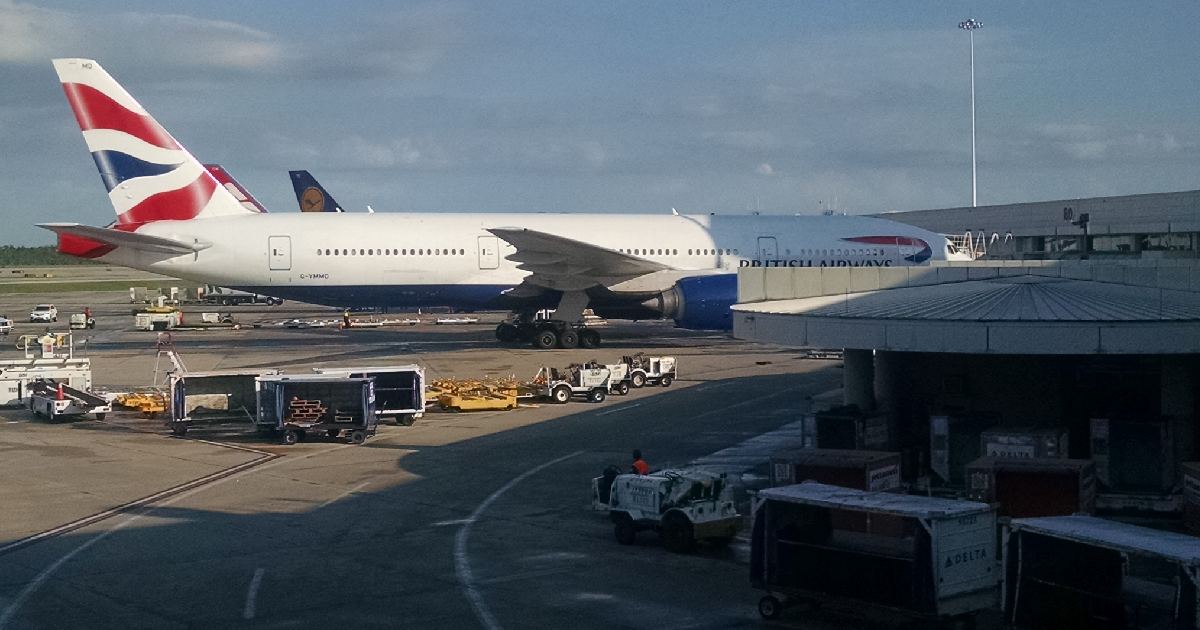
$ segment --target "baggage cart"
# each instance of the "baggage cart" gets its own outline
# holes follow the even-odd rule
[[[254,422],[257,415],[257,377],[279,374],[279,369],[246,369],[197,372],[185,371],[171,371],[167,381],[170,405],[170,414],[166,423],[174,435],[183,436],[198,421],[212,422],[247,421]]]
[[[878,451],[811,448],[776,453],[771,456],[769,476],[771,486],[791,485],[808,480],[860,490],[883,491],[899,489],[901,485],[901,458],[899,453]]]
[[[1030,428],[1005,428],[985,430],[981,435],[981,457],[1035,458],[1063,458],[1068,457],[1069,446],[1068,433],[1065,429],[1050,428],[1046,429]]]
[[[1195,630],[1200,624],[1200,539],[1174,532],[1156,530],[1088,516],[1060,516],[1012,520],[1004,531],[1004,613],[1008,622],[1019,628],[1069,628],[1090,629],[1159,628],[1177,630]]]
[[[765,618],[776,618],[786,606],[799,602],[839,601],[852,606],[879,606],[930,622],[960,618],[968,622],[975,612],[996,606],[1000,573],[996,553],[995,513],[988,504],[883,492],[868,492],[812,482],[760,490],[754,501],[750,578],[752,586],[768,592],[759,601],[759,613]],[[904,523],[901,531],[849,530],[837,528],[838,515],[886,516]]]
[[[375,410],[373,378],[356,378],[333,375],[270,375],[257,377],[258,397],[256,427],[260,433],[277,435],[285,445],[294,444],[310,435],[323,435],[333,438],[346,437],[351,443],[361,444],[376,432],[378,420]]]
[[[1188,462],[1181,465],[1183,493],[1182,500],[1183,504],[1182,509],[1185,530],[1192,535],[1200,536],[1200,462]]]
[[[857,405],[845,405],[819,411],[803,416],[801,427],[803,446],[809,448],[836,449],[863,449],[881,451],[893,450],[895,441],[888,414],[867,414],[862,412]]]
[[[410,426],[424,414],[426,403],[425,372],[423,367],[413,364],[406,365],[363,367],[328,367],[314,368],[314,372],[320,374],[333,374],[356,378],[374,377],[376,414],[381,417],[393,418],[398,425]]]
[[[997,504],[999,516],[1014,518],[1094,513],[1097,491],[1094,463],[1089,460],[1046,458],[983,457],[967,465],[968,499]]]

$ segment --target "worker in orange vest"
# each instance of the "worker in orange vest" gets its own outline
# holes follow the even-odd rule
[[[650,471],[650,467],[643,459],[640,449],[634,449],[632,453],[633,460],[632,467],[633,472],[640,475],[646,475]]]

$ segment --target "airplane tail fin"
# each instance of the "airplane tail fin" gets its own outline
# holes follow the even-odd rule
[[[95,161],[117,216],[117,230],[132,231],[142,224],[163,220],[184,220],[252,213],[224,187],[93,59],[54,59],[53,64],[89,149]]]
[[[289,173],[301,212],[345,212],[342,208],[308,171],[304,170],[289,171]]]
[[[214,177],[221,186],[228,190],[241,205],[252,212],[261,213],[267,213],[266,208],[242,185],[225,169],[219,164],[203,164],[204,168]]]

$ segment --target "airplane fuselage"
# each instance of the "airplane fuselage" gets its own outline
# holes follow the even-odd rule
[[[312,214],[262,214],[183,221],[159,221],[141,226],[137,233],[211,245],[194,254],[172,256],[119,248],[101,257],[104,261],[200,282],[244,289],[289,299],[336,306],[360,305],[406,307],[446,305],[467,309],[503,306],[503,291],[519,285],[528,274],[505,257],[517,251],[486,229],[515,226],[538,230],[660,263],[673,269],[610,288],[614,294],[644,295],[668,289],[680,277],[737,272],[739,266],[900,266],[946,257],[940,237],[914,227],[867,217],[724,215],[414,213]],[[854,242],[849,238],[905,236],[926,241],[931,249],[898,244]]]

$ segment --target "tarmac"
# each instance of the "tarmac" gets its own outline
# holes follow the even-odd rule
[[[170,339],[190,370],[272,366],[300,372],[316,366],[420,363],[431,377],[532,376],[539,366],[614,359],[637,351],[679,357],[679,378],[670,388],[648,387],[599,403],[540,404],[508,412],[428,413],[411,427],[386,425],[362,447],[317,437],[290,447],[256,436],[245,423],[198,427],[177,439],[159,421],[119,412],[102,421],[40,422],[22,409],[0,409],[0,628],[393,627],[452,628],[740,628],[890,628],[897,620],[846,608],[784,615],[778,622],[762,622],[754,606],[762,594],[750,588],[746,540],[685,556],[667,552],[652,532],[642,532],[634,546],[617,545],[608,519],[589,509],[589,481],[610,464],[627,465],[631,448],[641,448],[654,468],[699,462],[732,470],[759,456],[764,465],[772,442],[763,434],[793,435],[795,420],[841,383],[840,361],[801,359],[798,352],[734,340],[726,335],[678,330],[663,322],[609,323],[600,349],[546,351],[497,345],[491,333],[500,314],[480,314],[480,324],[366,329],[285,328],[278,322],[339,317],[330,309],[288,303],[280,307],[222,307],[239,318],[239,330],[173,331]],[[21,322],[35,302],[57,303],[62,330],[68,314],[90,305],[99,326],[75,336],[77,352],[92,358],[95,384],[115,391],[150,386],[166,367],[156,354],[157,333],[133,330],[131,308],[124,293],[0,295],[0,311],[18,320],[14,335],[39,333],[46,327]],[[0,359],[22,355],[8,342]],[[198,321],[200,308],[188,308],[184,321]]]

